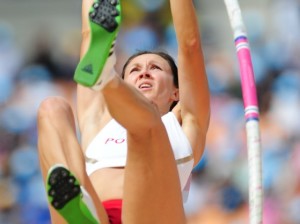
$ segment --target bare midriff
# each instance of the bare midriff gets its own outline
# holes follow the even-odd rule
[[[90,175],[90,178],[95,189],[99,197],[102,202],[105,201],[115,199],[122,199],[123,197],[124,174],[124,168],[120,167],[122,168],[104,168],[97,170]]]

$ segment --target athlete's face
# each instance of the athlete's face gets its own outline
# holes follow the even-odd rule
[[[174,86],[173,81],[173,77],[172,72],[170,66],[166,60],[160,56],[155,54],[144,54],[134,58],[128,65],[126,68],[124,78],[125,82],[133,85],[137,89],[146,97],[158,106],[161,111],[168,111],[170,106],[173,101],[178,101],[178,89]]]

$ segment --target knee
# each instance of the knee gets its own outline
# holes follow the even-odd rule
[[[72,111],[71,108],[69,104],[64,98],[60,97],[49,97],[42,101],[42,102],[39,107],[38,112],[38,119],[52,119],[54,120],[58,118],[59,116],[69,114],[71,113],[72,115]]]

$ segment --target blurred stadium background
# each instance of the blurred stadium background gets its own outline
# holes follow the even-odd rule
[[[39,169],[37,150],[36,112],[41,101],[48,96],[55,95],[65,96],[74,106],[75,92],[75,85],[72,78],[79,56],[81,16],[81,2],[77,0],[0,0],[0,224],[45,224],[50,222],[44,189]],[[300,224],[300,121],[299,117],[300,101],[300,77],[299,73],[300,39],[300,0],[239,0],[248,32],[256,78],[261,117],[260,123],[261,129],[263,161],[264,209],[264,224]],[[245,124],[238,69],[232,35],[223,0],[194,0],[201,26],[203,47],[211,94],[211,103],[212,113],[204,158],[195,169],[189,198],[185,205],[190,224],[248,224],[248,187],[247,152],[245,137]],[[137,50],[161,48],[176,56],[176,43],[167,0],[123,0],[124,21],[117,45],[117,52],[119,58],[117,67],[119,70],[126,57]]]

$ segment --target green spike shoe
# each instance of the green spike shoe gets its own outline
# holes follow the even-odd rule
[[[82,58],[77,67],[75,71],[74,80],[79,84],[95,89],[99,89],[99,88],[106,76],[110,75],[116,62],[114,51],[115,42],[120,27],[121,19],[121,9],[120,0],[95,0],[90,10],[89,15],[89,23],[91,34],[90,44],[88,49],[86,53]]]
[[[47,181],[47,187],[48,199],[52,206],[59,212],[68,223],[73,224],[99,224],[99,223],[88,207],[83,198],[83,193],[80,184],[74,175],[68,170],[64,166],[56,165],[51,168],[48,174]]]

